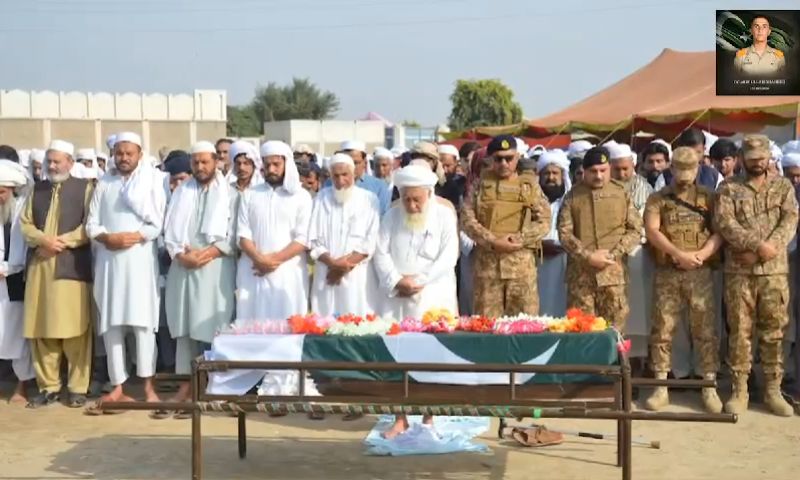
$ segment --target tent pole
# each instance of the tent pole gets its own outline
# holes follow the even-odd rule
[[[623,120],[618,123],[611,132],[598,143],[598,145],[602,145],[604,143],[618,131],[622,125],[626,120]]]
[[[680,134],[687,130],[697,123],[700,119],[705,113],[710,111],[710,109],[705,109],[696,117],[677,135],[670,141],[670,144],[674,143],[680,136]]]
[[[552,135],[550,139],[544,147],[547,149],[552,142],[554,140],[555,136],[559,136],[562,133],[564,129],[566,129],[569,122],[563,124],[559,130],[553,135]]]

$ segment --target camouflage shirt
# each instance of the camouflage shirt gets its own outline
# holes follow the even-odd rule
[[[532,275],[535,268],[534,250],[541,240],[550,231],[551,215],[549,202],[536,183],[534,189],[534,203],[521,230],[519,237],[525,248],[512,253],[505,253],[495,252],[492,248],[492,243],[497,237],[477,220],[476,211],[480,194],[480,182],[476,182],[471,189],[469,201],[464,202],[461,212],[461,226],[463,230],[476,244],[476,252],[473,261],[473,270],[476,275],[504,280],[521,278]]]
[[[788,179],[781,177],[768,177],[759,189],[742,177],[733,177],[722,184],[719,189],[714,217],[715,228],[725,240],[725,272],[756,275],[788,274],[787,246],[795,233],[798,221],[798,206],[793,186]],[[738,252],[755,252],[762,241],[769,241],[778,251],[778,255],[770,261],[757,263],[751,266],[740,264],[735,257]]]

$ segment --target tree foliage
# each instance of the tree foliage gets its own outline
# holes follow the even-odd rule
[[[339,100],[334,93],[327,91],[322,91],[307,78],[293,78],[292,84],[281,86],[274,82],[270,82],[266,87],[257,87],[252,106],[257,118],[263,122],[288,120],[293,119],[308,119],[319,120],[331,118],[339,109]]]
[[[252,105],[247,105],[243,106],[227,106],[227,135],[233,137],[257,137],[261,135],[263,123],[259,119]]]
[[[522,120],[522,108],[514,99],[513,91],[499,80],[493,79],[486,79],[482,80],[458,80],[454,90],[450,97],[452,108],[449,118],[449,125],[452,130],[457,131],[484,126],[508,125],[518,123]]]

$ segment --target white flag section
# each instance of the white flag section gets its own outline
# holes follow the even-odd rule
[[[251,335],[220,335],[214,338],[212,349],[206,353],[206,360],[300,362],[302,359],[304,335],[271,335],[253,334]],[[268,372],[263,370],[228,370],[230,371],[210,374],[207,392],[211,394],[228,395],[242,395],[262,380]],[[289,387],[297,393],[297,371],[286,371],[270,371],[268,377],[265,381],[270,391],[264,393],[268,395],[288,394],[285,387]]]
[[[473,363],[457,355],[440,342],[436,336],[422,333],[406,333],[401,335],[387,336],[382,336],[385,346],[397,363],[435,363],[464,365]],[[508,384],[510,374],[501,372],[493,373],[459,372],[409,372],[409,376],[414,380],[421,383],[433,383],[463,385],[469,385]],[[556,341],[553,345],[540,355],[525,362],[521,365],[542,365],[547,364],[557,348],[560,341]],[[527,383],[536,373],[528,374],[518,374],[515,379],[517,384]]]

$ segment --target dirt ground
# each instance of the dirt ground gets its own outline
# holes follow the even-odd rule
[[[248,417],[248,458],[237,459],[236,419],[223,416],[207,416],[203,418],[204,479],[306,479],[313,480],[430,479],[468,480],[589,479],[596,480],[621,478],[621,471],[615,465],[615,443],[569,437],[563,445],[538,449],[524,449],[496,438],[496,419],[491,430],[478,439],[490,446],[491,453],[390,458],[365,456],[362,441],[375,421],[369,417],[349,424],[335,417],[319,422],[296,416],[274,419],[258,415]],[[145,411],[86,418],[81,412],[58,405],[35,411],[0,400],[0,480],[67,479],[190,479],[190,420],[150,420]],[[634,435],[661,442],[661,450],[633,447],[634,479],[767,479],[771,480],[796,479],[800,470],[800,417],[780,418],[770,415],[758,404],[735,425],[655,422],[634,422]],[[614,422],[592,421],[546,420],[548,427],[614,433]],[[696,393],[672,394],[673,411],[688,411],[699,406]]]

